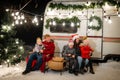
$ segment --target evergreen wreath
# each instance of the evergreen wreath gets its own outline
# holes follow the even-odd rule
[[[97,30],[98,31],[102,28],[103,24],[103,23],[100,17],[96,16],[91,16],[89,20],[91,22],[94,20],[98,21],[98,25],[96,26],[92,25],[90,26],[89,24],[88,29]]]

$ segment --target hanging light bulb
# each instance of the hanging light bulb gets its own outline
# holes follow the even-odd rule
[[[41,18],[41,22],[43,20],[42,16]]]
[[[108,23],[111,24],[112,22],[111,18],[110,20],[110,15],[108,18]]]
[[[87,2],[86,5],[86,6],[90,6],[91,2]]]
[[[104,11],[104,17],[106,15],[106,11]]]
[[[53,25],[56,25],[56,23],[57,22],[53,21]]]
[[[94,11],[92,12],[92,16],[95,16]]]
[[[64,21],[62,24],[64,27],[66,25]]]
[[[109,21],[108,20],[107,16],[104,16],[105,21]]]
[[[49,25],[52,25],[52,22],[50,20]]]
[[[72,21],[71,23],[71,27],[74,27],[75,25]]]

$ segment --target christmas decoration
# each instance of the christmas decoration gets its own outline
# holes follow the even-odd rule
[[[67,5],[60,3],[52,3],[48,6],[52,9],[56,9],[54,8],[59,9],[66,10],[70,9],[75,10],[80,10],[92,8],[98,7],[96,8],[102,8],[105,4],[106,3],[107,3],[112,6],[117,6],[117,8],[120,7],[120,2],[119,2],[116,0],[117,1],[113,0],[104,0],[102,1],[98,1],[92,2],[88,4],[88,2],[85,4],[79,5],[75,5],[71,4]]]
[[[1,22],[0,27],[0,64],[4,63],[8,64],[9,67],[9,64],[15,64],[21,61],[22,59],[22,55],[24,52],[23,44],[24,44],[22,41],[16,38],[15,39],[16,30],[15,32],[15,27],[11,25],[12,21],[12,19],[9,14],[10,13],[8,13],[4,11],[3,11],[1,16],[0,17],[1,19],[0,24]]]
[[[71,18],[60,19],[56,17],[52,19],[50,18],[46,20],[46,24],[45,27],[47,28],[51,26],[51,25],[62,24],[63,24],[64,27],[65,25],[65,23],[71,23],[72,28],[73,26],[78,27],[80,27],[79,22],[80,24],[80,20],[75,16],[74,16]]]
[[[102,28],[103,24],[103,23],[100,17],[96,16],[91,16],[89,20],[90,24],[89,23],[88,29],[97,30],[98,31]],[[98,23],[98,25],[96,26],[93,25],[93,20],[96,20]]]

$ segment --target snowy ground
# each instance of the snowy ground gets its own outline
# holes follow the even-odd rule
[[[74,74],[70,74],[66,71],[67,72],[63,72],[63,73],[61,76],[59,72],[57,72],[50,70],[44,74],[45,73],[42,73],[39,71],[30,72],[29,74],[25,75],[23,75],[21,74],[25,67],[25,62],[22,62],[16,66],[9,67],[9,68],[6,66],[0,67],[0,80],[120,80],[120,62],[110,61],[106,63],[99,64],[99,66],[94,66],[95,72],[95,74],[90,74],[88,71],[87,73],[83,75],[79,74],[78,76],[72,75]]]

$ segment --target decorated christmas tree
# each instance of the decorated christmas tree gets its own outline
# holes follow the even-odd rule
[[[15,64],[20,62],[22,59],[22,54],[24,53],[23,42],[17,38],[15,38],[16,33],[15,28],[16,27],[11,25],[13,21],[12,17],[10,16],[10,12],[2,11],[0,15],[0,64],[5,64],[3,63],[10,65],[8,64],[12,64],[16,65]]]

